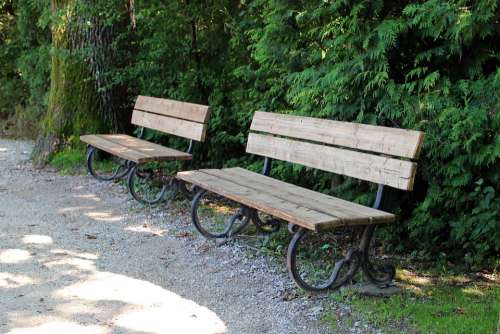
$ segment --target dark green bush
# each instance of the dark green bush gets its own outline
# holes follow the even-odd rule
[[[406,219],[405,228],[395,227],[392,236],[396,241],[403,235],[411,248],[421,249],[424,254],[445,253],[448,258],[463,259],[469,264],[489,262],[500,253],[500,158],[500,67],[500,9],[496,1],[427,1],[418,3],[399,1],[356,1],[314,2],[254,1],[255,28],[247,30],[257,75],[253,89],[264,88],[265,93],[259,94],[255,105],[261,103],[273,110],[337,119],[424,130],[427,134],[419,170],[418,186],[408,204],[406,199],[402,214]]]
[[[33,135],[37,125],[32,123],[39,119],[45,111],[47,104],[46,98],[49,85],[50,60],[49,1],[27,0],[12,1],[6,0],[0,2],[0,118],[13,118],[14,125],[23,135],[28,134]]]

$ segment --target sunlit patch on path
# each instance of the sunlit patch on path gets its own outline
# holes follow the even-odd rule
[[[54,297],[73,300],[87,300],[95,302],[113,301],[123,303],[122,312],[116,316],[113,322],[118,326],[140,331],[155,333],[162,333],[168,330],[169,333],[223,333],[226,329],[224,324],[214,312],[172,292],[145,281],[131,278],[121,275],[105,272],[98,272],[85,281],[64,288],[54,292]]]
[[[0,263],[9,264],[23,262],[28,260],[32,257],[28,251],[21,249],[7,249],[5,250],[0,250]]]
[[[2,295],[9,290],[18,289],[18,296],[11,295],[6,298],[24,298],[26,302],[35,303],[41,305],[33,311],[26,310],[21,303],[16,310],[3,310],[10,329],[5,333],[12,334],[95,334],[102,334],[119,332],[164,333],[225,333],[227,329],[223,321],[211,310],[164,288],[144,280],[133,278],[120,274],[97,270],[96,266],[97,256],[58,248],[54,249],[48,248],[31,258],[26,251],[11,249],[1,252],[3,261],[18,266],[13,270],[26,272],[31,268],[46,268],[44,280],[36,282],[30,276],[0,271],[0,291]],[[46,245],[50,245],[52,240],[49,236],[35,235],[27,235],[22,238],[25,242]],[[37,283],[37,291],[19,289]]]

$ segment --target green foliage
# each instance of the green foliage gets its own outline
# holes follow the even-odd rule
[[[464,259],[467,264],[491,263],[500,250],[500,204],[498,194],[500,190],[500,147],[499,143],[500,121],[498,110],[500,106],[498,24],[499,14],[497,2],[477,1],[466,7],[462,1],[428,1],[421,3],[378,1],[297,1],[293,3],[281,1],[253,1],[247,8],[253,12],[253,26],[245,31],[250,41],[253,63],[237,70],[236,74],[253,72],[251,79],[255,106],[278,111],[328,118],[424,130],[426,134],[423,156],[420,160],[417,187],[410,197],[394,196],[406,225],[393,227],[389,235],[394,241],[407,240],[404,248],[421,249],[420,255],[443,254],[450,259]],[[302,183],[321,185],[322,190],[367,203],[366,187],[359,188],[356,182],[348,181],[336,189],[328,189],[331,176],[320,172],[312,179],[301,174],[312,174],[303,168],[293,169],[279,166],[278,176],[293,179],[300,175]]]
[[[388,227],[383,234],[396,251],[414,251],[421,256],[433,256],[477,266],[491,265],[500,252],[500,138],[500,80],[499,7],[497,1],[485,0],[370,1],[276,0],[231,1],[223,0],[208,2],[185,1],[135,0],[135,12],[123,13],[123,3],[114,0],[87,6],[81,1],[79,17],[98,18],[113,30],[110,50],[93,44],[81,50],[85,60],[101,54],[110,60],[100,70],[97,91],[110,98],[101,100],[100,108],[112,110],[100,112],[101,118],[110,129],[116,130],[128,123],[133,96],[141,94],[209,104],[213,111],[206,144],[195,146],[196,167],[249,166],[253,171],[262,168],[261,159],[244,155],[246,138],[253,111],[262,110],[422,130],[426,133],[415,190],[408,194],[390,194],[391,210],[396,210],[403,222]],[[0,4],[0,59],[0,113],[10,113],[19,105],[18,110],[33,109],[38,116],[46,105],[49,63],[48,28],[52,21],[47,1],[22,0],[14,2],[3,0]],[[373,200],[374,186],[302,167],[278,162],[274,165],[273,176],[368,205]],[[150,132],[150,139],[184,149],[187,142]],[[96,80],[96,70],[81,81]],[[69,137],[74,130],[85,131],[77,126],[66,133]]]
[[[239,82],[232,72],[245,56],[244,46],[231,46],[231,27],[238,22],[231,22],[237,11],[238,3],[233,1],[217,1],[209,6],[199,2],[190,2],[186,4],[181,1],[136,1],[137,29],[135,33],[138,42],[136,60],[131,68],[122,76],[128,76],[125,80],[136,93],[155,96],[164,96],[174,99],[212,105],[213,112],[208,135],[210,144],[196,150],[197,159],[216,166],[221,166],[227,158],[241,156],[244,152],[242,148],[245,141],[245,135],[243,131],[251,118],[250,110],[243,110],[241,106],[242,97],[237,90]],[[186,149],[186,142],[170,138],[169,144]]]
[[[50,60],[49,49],[50,51],[49,14],[49,0],[40,1],[30,0],[9,1],[0,1],[0,83],[0,118],[6,118],[13,117],[16,124],[14,126],[20,134],[34,136],[36,127],[36,122],[46,109],[47,103],[47,92],[49,84]]]

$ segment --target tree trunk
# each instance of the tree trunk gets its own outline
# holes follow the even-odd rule
[[[45,165],[53,155],[68,143],[74,142],[80,134],[93,132],[101,129],[104,119],[101,113],[105,105],[109,100],[109,93],[98,93],[104,84],[102,80],[102,70],[100,66],[105,60],[103,50],[110,41],[109,35],[98,19],[93,18],[87,19],[79,15],[77,0],[51,0],[51,9],[58,17],[52,24],[52,44],[51,81],[49,94],[48,109],[45,116],[41,121],[40,132],[32,156],[34,165],[39,167]]]

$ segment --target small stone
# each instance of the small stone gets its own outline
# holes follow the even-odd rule
[[[323,313],[324,309],[322,306],[314,306],[316,307],[312,307],[309,312],[308,315],[310,318],[315,319],[319,318],[319,316]]]

